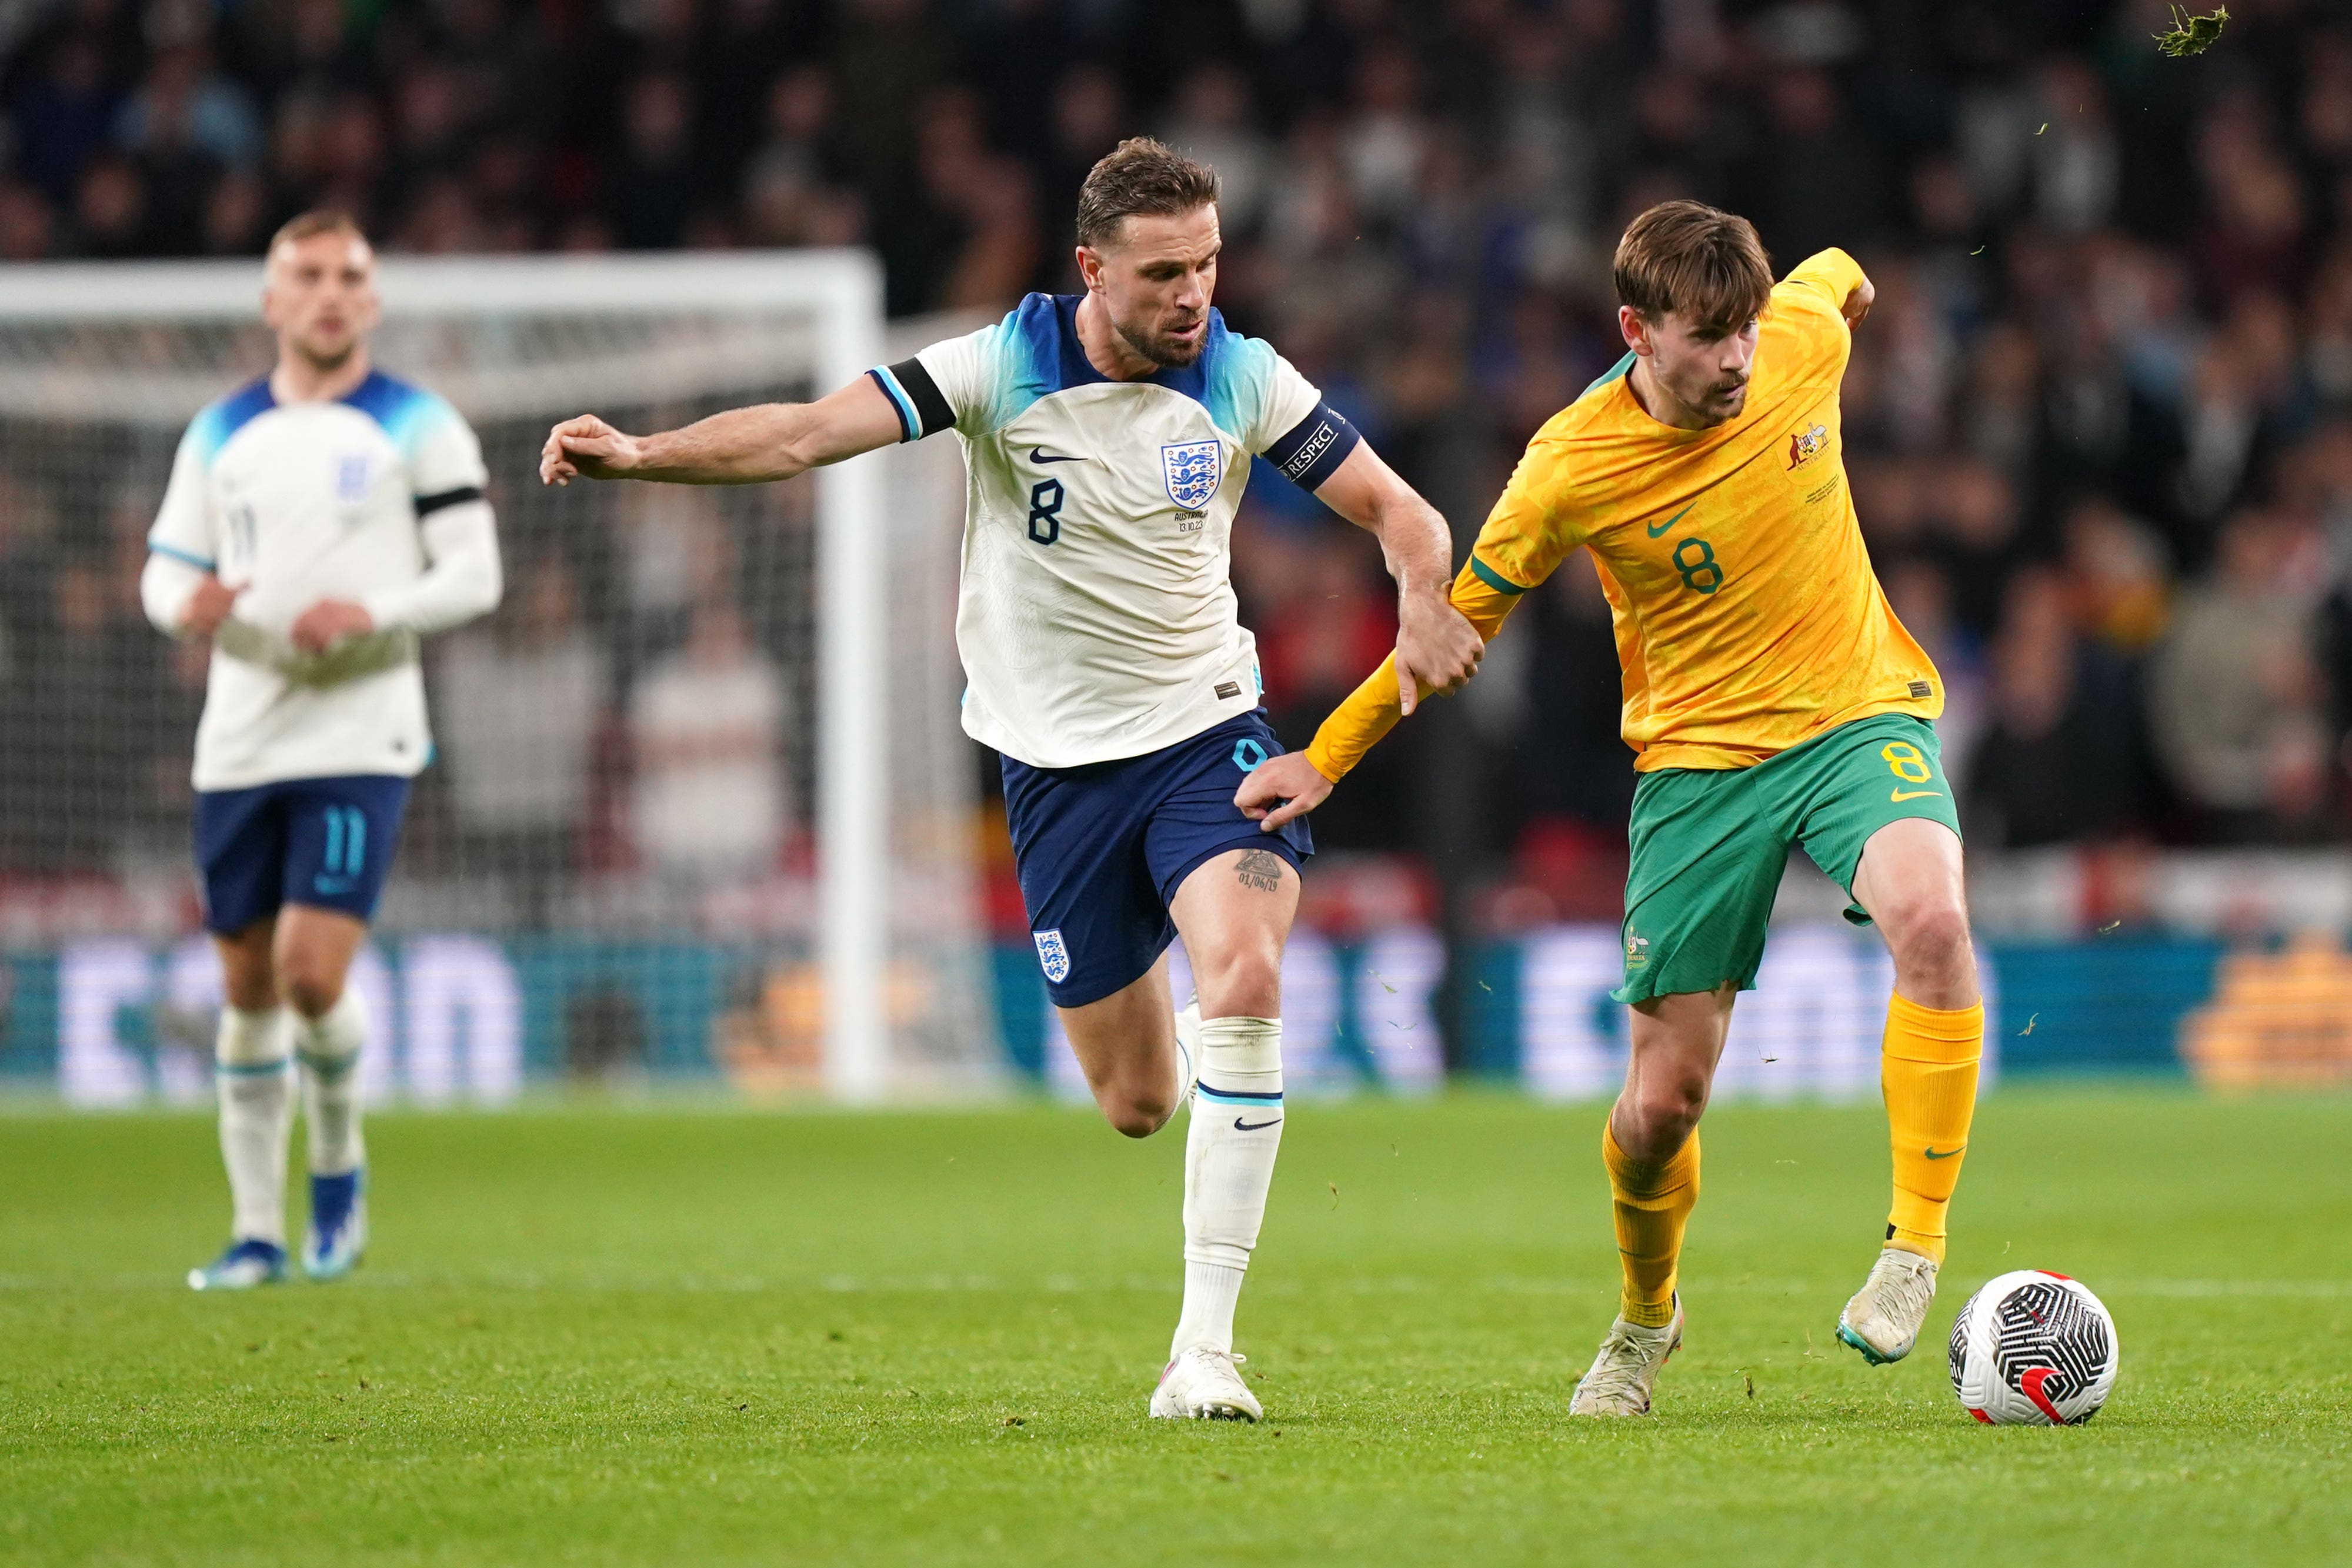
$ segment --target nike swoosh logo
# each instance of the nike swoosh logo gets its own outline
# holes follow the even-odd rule
[[[1031,462],[1042,465],[1047,464],[1087,460],[1082,456],[1047,454],[1043,447],[1033,447],[1030,457]]]
[[[1964,1152],[1965,1145],[1951,1150],[1940,1152],[1934,1150],[1931,1146],[1925,1149],[1926,1157],[1932,1162],[1947,1158],[1956,1157]]]
[[[1244,1131],[1260,1130],[1278,1124],[1282,1119],[1278,1117],[1265,1121],[1255,1123],[1247,1123],[1238,1115],[1234,1124],[1235,1130]]]
[[[1897,803],[1912,799],[1940,795],[1942,792],[1927,791],[1905,792],[1898,789],[1890,792],[1890,800]]]
[[[1645,525],[1648,536],[1654,539],[1661,537],[1695,506],[1695,501],[1662,523],[1654,525]]]

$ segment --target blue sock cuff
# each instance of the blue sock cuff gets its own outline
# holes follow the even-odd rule
[[[1282,1090],[1265,1091],[1241,1090],[1218,1088],[1204,1079],[1197,1085],[1197,1092],[1213,1101],[1247,1106],[1282,1103],[1284,1097]]]
[[[357,1053],[347,1056],[334,1057],[297,1047],[295,1058],[322,1082],[337,1082],[349,1074],[358,1063]]]
[[[251,1063],[215,1063],[215,1070],[217,1075],[235,1077],[260,1077],[284,1070],[291,1060],[291,1057],[282,1057],[270,1061]]]

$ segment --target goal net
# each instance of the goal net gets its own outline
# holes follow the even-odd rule
[[[491,618],[429,642],[425,656],[437,757],[418,782],[375,935],[353,973],[374,1026],[368,1069],[380,1094],[498,1100],[536,1080],[716,1078],[757,1093],[821,1092],[849,1100],[962,1091],[987,1084],[1000,1062],[975,879],[973,752],[959,732],[952,617],[962,486],[951,445],[889,449],[782,486],[539,485],[536,457],[551,422],[590,410],[629,430],[673,426],[728,406],[820,395],[886,358],[877,268],[862,253],[793,253],[745,257],[385,260],[376,364],[447,396],[481,435],[507,571],[506,602]],[[198,263],[7,268],[0,288],[0,1070],[19,1082],[50,1073],[70,1099],[99,1103],[205,1094],[218,972],[202,935],[188,848],[188,763],[206,650],[171,644],[141,619],[135,584],[177,439],[197,408],[270,365],[253,265]]]

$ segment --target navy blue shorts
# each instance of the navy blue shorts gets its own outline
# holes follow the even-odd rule
[[[1241,814],[1233,797],[1244,775],[1282,749],[1260,710],[1229,720],[1189,740],[1138,757],[1066,769],[1043,769],[1002,757],[1005,801],[1018,877],[1051,998],[1056,1007],[1077,1007],[1117,992],[1147,973],[1176,935],[1168,907],[1185,878],[1206,859],[1236,847],[1265,848],[1297,868],[1314,851],[1307,821],[1297,818],[1270,835]]]
[[[394,853],[411,780],[393,775],[355,775],[278,782],[243,789],[198,793],[194,822],[195,857],[202,879],[207,930],[231,935],[293,903],[334,910],[365,921],[372,919]]]

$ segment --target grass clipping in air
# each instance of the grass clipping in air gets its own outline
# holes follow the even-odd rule
[[[2220,7],[2210,16],[2189,16],[2176,6],[2172,12],[2175,26],[2170,30],[2155,36],[2161,54],[2177,58],[2200,55],[2219,38],[2230,16],[2226,7]]]

